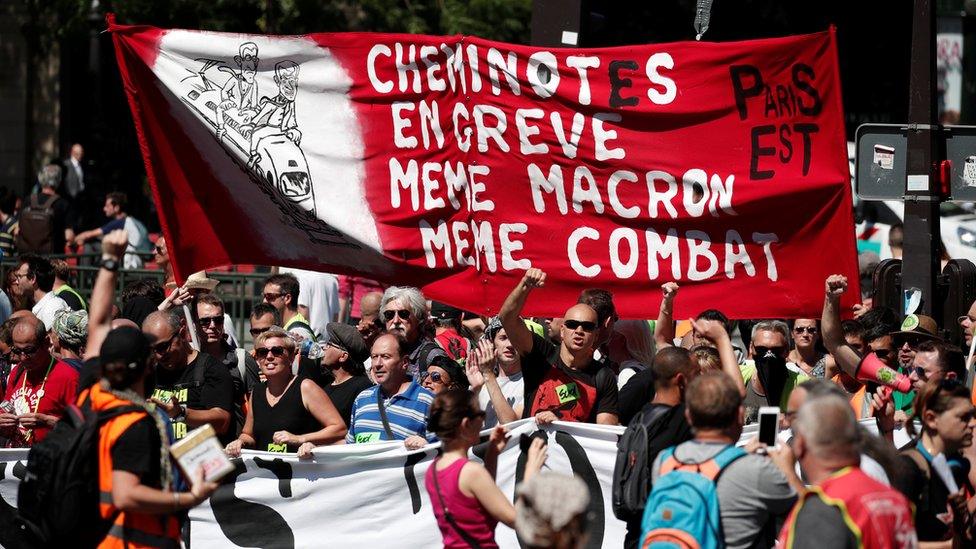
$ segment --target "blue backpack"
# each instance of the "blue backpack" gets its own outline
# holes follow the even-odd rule
[[[730,445],[711,459],[698,464],[681,462],[674,457],[675,446],[661,451],[661,471],[645,506],[641,527],[641,549],[719,549],[725,546],[722,528],[716,483],[721,473],[728,465],[747,454],[740,448]]]

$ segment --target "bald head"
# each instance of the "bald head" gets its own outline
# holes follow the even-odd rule
[[[793,424],[795,435],[803,438],[803,446],[811,453],[814,458],[832,464],[857,463],[859,458],[860,434],[852,408],[847,400],[834,394],[824,394],[816,395],[811,392],[806,401],[800,408]]]
[[[31,317],[36,318],[30,310],[22,309],[13,312],[9,318],[12,319],[18,319],[27,317]]]
[[[44,339],[46,332],[43,322],[29,311],[17,311],[27,313],[14,317],[12,314],[11,318],[17,318],[17,322],[14,326],[12,334],[16,342],[19,334],[23,338],[27,338],[35,344],[40,342]]]
[[[596,343],[599,328],[597,311],[587,304],[576,304],[569,308],[564,315],[563,322],[560,332],[563,347],[574,357],[581,357],[588,354],[592,356],[592,350]]]
[[[381,292],[369,292],[362,297],[360,301],[360,318],[370,321],[378,317],[383,295]]]

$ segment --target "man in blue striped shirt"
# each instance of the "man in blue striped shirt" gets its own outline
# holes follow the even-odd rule
[[[371,349],[371,365],[377,385],[361,392],[355,400],[350,423],[346,438],[346,443],[361,443],[391,440],[404,440],[407,447],[413,449],[423,447],[426,443],[436,441],[435,434],[427,432],[427,419],[434,394],[422,387],[407,374],[408,358],[405,338],[389,333],[378,336]]]

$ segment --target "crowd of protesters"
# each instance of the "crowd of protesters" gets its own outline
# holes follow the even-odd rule
[[[522,419],[618,425],[646,432],[646,509],[626,518],[628,548],[662,535],[658,485],[680,486],[689,471],[711,482],[714,508],[708,511],[727,547],[896,547],[973,547],[976,532],[972,434],[976,423],[965,352],[943,339],[944,327],[925,315],[898,316],[893,310],[862,303],[853,319],[841,320],[840,298],[849,288],[845,277],[833,274],[824,281],[824,306],[821,318],[734,321],[703,303],[696,318],[675,322],[672,309],[681,289],[673,281],[661,286],[661,306],[652,319],[618,319],[611,292],[585,288],[560,318],[525,318],[521,310],[532,292],[545,292],[546,272],[530,268],[490,319],[429,300],[416,288],[284,268],[267,278],[245,328],[251,343],[240,340],[212,279],[199,272],[180,284],[174,279],[165,239],[155,242],[155,263],[166,273],[163,285],[152,279],[133,281],[116,296],[118,269],[136,266],[143,230],[125,214],[125,195],[108,195],[104,208],[109,224],[79,233],[58,220],[42,239],[22,234],[39,220],[18,227],[6,196],[0,199],[0,252],[15,257],[0,299],[0,438],[6,448],[29,447],[43,440],[73,402],[101,410],[133,403],[145,411],[110,420],[102,429],[99,474],[106,547],[123,546],[132,534],[173,543],[179,536],[178,512],[204,501],[217,487],[193,472],[181,481],[168,457],[168,446],[196,427],[210,424],[231,457],[247,449],[313,456],[316,446],[399,441],[410,451],[441,443],[440,455],[427,470],[426,486],[446,547],[493,547],[496,523],[514,526],[531,547],[579,547],[586,542],[588,492],[582,481],[544,471],[548,454],[542,437],[533,438],[514,506],[494,483],[496,460],[511,440],[504,425]],[[99,242],[103,260],[88,302],[73,286],[70,265],[44,256],[69,244]],[[28,205],[61,216],[62,168],[52,165],[41,171],[39,190]],[[779,408],[783,431],[772,445],[742,435],[770,407]],[[959,322],[971,344],[976,317],[976,302]],[[20,242],[46,240],[46,246],[16,254]],[[472,460],[472,447],[486,440],[486,450]],[[877,429],[865,429],[857,422],[874,417]]]

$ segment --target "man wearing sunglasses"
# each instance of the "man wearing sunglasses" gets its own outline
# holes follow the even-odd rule
[[[270,277],[265,280],[263,291],[263,302],[273,305],[277,310],[283,323],[283,328],[290,333],[300,337],[303,341],[314,341],[316,338],[308,321],[298,310],[299,303],[300,285],[298,279],[292,274],[278,274]]]
[[[52,356],[49,351],[50,344],[46,330],[40,320],[29,312],[16,321],[11,332],[10,360],[17,363],[11,371],[3,399],[7,404],[4,410],[0,410],[0,436],[8,438],[8,447],[28,447],[44,438],[62,415],[66,406],[74,403],[77,392],[78,373],[74,368]]]
[[[789,350],[789,328],[785,322],[778,320],[766,320],[755,324],[752,329],[748,360],[740,368],[746,391],[743,403],[745,410],[745,424],[755,423],[758,419],[759,408],[766,406],[779,406],[785,413],[790,393],[798,382],[799,374],[786,366]]]
[[[433,339],[425,336],[425,329],[428,325],[429,315],[426,298],[417,288],[391,286],[385,290],[381,303],[381,317],[386,324],[387,331],[401,335],[407,342],[407,359],[409,366],[409,374],[415,377],[425,372],[434,357],[448,355]]]
[[[220,298],[210,292],[198,296],[196,304],[196,314],[197,330],[202,352],[219,360],[231,375],[234,391],[234,410],[235,422],[233,430],[237,436],[243,427],[246,416],[244,409],[245,400],[259,382],[259,368],[254,358],[241,347],[235,347],[228,340],[225,330],[224,304]]]
[[[224,446],[236,437],[234,430],[233,381],[228,370],[211,355],[194,350],[190,345],[187,336],[187,330],[180,313],[169,310],[154,312],[147,317],[142,326],[143,332],[152,342],[152,358],[156,361],[155,378],[155,388],[152,392],[152,399],[172,420],[173,435],[176,440],[182,439],[190,430],[208,423],[213,426]]]
[[[535,417],[538,422],[547,423],[558,420],[618,425],[617,383],[613,372],[596,361],[593,356],[599,328],[597,312],[587,304],[576,304],[569,308],[563,316],[563,324],[560,330],[561,344],[557,346],[529,330],[519,316],[532,289],[545,286],[546,272],[531,267],[506,299],[499,312],[499,318],[509,338],[522,357],[522,368],[525,390],[525,417]]]

